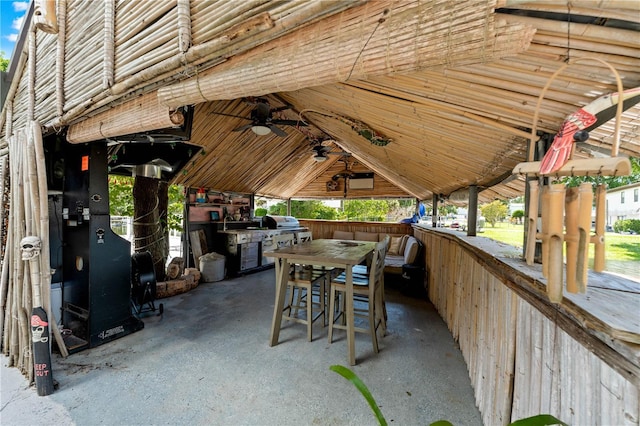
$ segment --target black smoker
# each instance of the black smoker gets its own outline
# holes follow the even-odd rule
[[[72,331],[64,333],[65,344],[71,353],[99,345],[144,328],[143,322],[132,315],[130,302],[131,282],[131,244],[113,232],[110,225],[106,142],[93,142],[89,144],[72,145],[57,139],[54,144],[48,146],[49,193],[51,248],[51,266],[56,271],[52,281],[61,283],[62,299],[62,321],[65,329]]]

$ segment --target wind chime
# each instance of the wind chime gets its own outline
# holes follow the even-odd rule
[[[567,117],[542,161],[533,161],[536,137],[536,125],[541,102],[552,81],[571,64],[566,63],[551,76],[539,97],[535,112],[531,134],[531,142],[527,162],[518,164],[513,170],[513,174],[522,174],[539,179],[529,181],[529,198],[528,231],[524,257],[529,266],[534,263],[536,241],[541,240],[542,273],[547,280],[547,293],[551,302],[560,303],[563,297],[563,280],[564,276],[563,249],[566,242],[566,290],[571,293],[585,293],[587,285],[589,244],[594,244],[594,271],[602,272],[605,265],[605,248],[604,244],[606,188],[604,184],[597,184],[595,191],[595,234],[591,235],[591,215],[594,193],[591,183],[584,183],[576,188],[567,188],[564,184],[551,183],[551,179],[566,176],[622,176],[631,174],[631,166],[628,158],[618,156],[620,125],[623,103],[630,100],[634,103],[640,102],[640,87],[623,91],[622,82],[616,70],[609,64],[599,59],[586,57],[576,60],[572,64],[587,60],[595,60],[607,66],[616,77],[618,91],[598,98]],[[588,131],[597,127],[610,119],[612,108],[616,108],[616,122],[610,158],[571,159],[576,142],[582,142],[588,139]]]

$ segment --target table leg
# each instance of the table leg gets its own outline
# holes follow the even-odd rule
[[[279,335],[282,319],[282,311],[286,294],[289,266],[287,259],[276,259],[276,262],[282,262],[276,268],[276,285],[274,310],[271,327],[270,346],[273,346],[277,344],[279,339]]]
[[[355,351],[354,306],[353,283],[352,265],[347,265],[346,271],[346,291],[345,296],[347,331],[347,339],[348,351],[349,365],[356,365],[355,355]]]

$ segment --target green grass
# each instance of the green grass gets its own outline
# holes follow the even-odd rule
[[[605,236],[605,251],[607,260],[632,261],[640,261],[640,235],[625,235],[608,232]],[[498,223],[493,228],[489,223],[484,227],[484,232],[478,234],[478,236],[483,236],[514,246],[521,248],[523,247],[523,241],[524,225],[515,225],[507,223]],[[593,257],[593,245],[590,245],[590,257]]]

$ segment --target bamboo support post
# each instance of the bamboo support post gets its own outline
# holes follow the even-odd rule
[[[578,289],[580,293],[586,292],[588,276],[588,266],[591,220],[591,215],[593,200],[593,189],[590,183],[585,182],[579,186],[578,191],[579,202],[578,211],[578,232],[579,236],[578,247],[578,256],[576,266],[576,273]]]
[[[56,34],[58,30],[56,15],[56,0],[34,0],[34,22],[36,28],[47,33]]]
[[[565,188],[564,184],[554,184],[549,186],[548,195],[548,213],[547,243],[548,247],[547,252],[547,258],[542,261],[548,263],[547,274],[547,293],[551,302],[556,303],[561,302],[563,293],[563,271],[564,267],[563,260],[563,222],[565,198]]]
[[[596,187],[596,212],[595,235],[591,239],[591,241],[594,245],[594,271],[601,272],[605,269],[605,247],[604,242],[605,220],[606,190],[605,185],[601,184]]]
[[[525,257],[527,265],[533,265],[535,256],[535,247],[538,233],[537,229],[538,219],[538,208],[540,200],[539,197],[539,182],[536,180],[532,180],[528,182],[530,189],[529,194],[528,227],[527,238],[525,252]]]
[[[577,270],[578,249],[579,241],[578,221],[579,201],[579,191],[577,187],[567,188],[565,200],[565,227],[566,231],[565,235],[566,247],[566,288],[569,293],[578,293],[577,276],[576,278]]]

